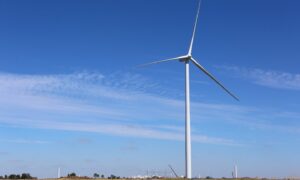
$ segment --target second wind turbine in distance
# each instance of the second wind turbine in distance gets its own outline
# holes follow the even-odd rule
[[[185,91],[186,95],[185,102],[185,172],[185,177],[189,179],[193,178],[192,177],[192,173],[191,152],[191,147],[190,116],[190,93],[189,62],[191,62],[204,73],[210,78],[226,92],[236,100],[240,100],[224,86],[209,72],[199,63],[198,63],[192,55],[192,52],[195,35],[198,19],[200,9],[201,1],[201,0],[199,2],[198,9],[194,25],[192,37],[188,51],[189,52],[185,55],[176,57],[158,61],[156,61],[145,64],[138,66],[141,67],[165,62],[177,60],[184,63],[185,65]]]

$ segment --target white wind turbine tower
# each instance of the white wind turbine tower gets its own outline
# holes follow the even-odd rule
[[[185,63],[185,90],[186,94],[185,103],[185,162],[186,178],[191,179],[192,177],[192,173],[191,152],[191,147],[190,116],[190,90],[189,63],[191,62],[210,78],[225,91],[236,100],[240,100],[236,96],[227,89],[209,72],[199,63],[198,63],[192,55],[192,50],[195,36],[198,19],[200,9],[201,1],[202,0],[199,0],[199,3],[196,17],[189,49],[188,48],[188,53],[185,55],[172,58],[158,61],[151,62],[146,64],[140,65],[140,67],[171,61],[177,60],[181,62]]]
[[[238,178],[238,172],[237,165],[235,165],[234,168],[234,178]]]
[[[61,178],[61,171],[59,166],[58,171],[57,178]]]

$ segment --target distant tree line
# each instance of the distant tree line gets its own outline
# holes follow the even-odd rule
[[[118,176],[111,174],[110,176],[104,177],[106,176],[102,174],[101,176],[99,173],[94,173],[93,176],[93,178],[98,178],[105,179],[103,178],[112,179],[122,179],[120,178],[122,177]],[[66,177],[71,178],[84,178],[82,177],[77,176],[75,172],[73,172],[66,175],[68,176]],[[88,178],[87,176],[86,178]]]
[[[108,177],[106,178],[111,179],[120,179],[120,176],[116,176],[112,174],[113,175],[111,175]]]
[[[103,178],[112,179],[122,179],[120,178],[122,177],[118,176],[112,174],[109,176],[105,177],[105,175],[101,174],[103,175],[97,174],[99,173],[94,173],[93,176],[93,178],[98,178],[105,179]],[[82,177],[77,176],[75,172],[73,172],[66,175],[68,176],[66,177],[71,178],[84,178]],[[86,178],[88,178],[87,176]]]
[[[69,177],[77,177],[76,173],[72,172],[73,173],[70,173],[66,176]]]
[[[101,179],[105,178],[105,175],[102,174],[100,177],[100,174],[96,173],[94,173],[93,177],[96,178],[103,178]]]
[[[107,179],[119,179],[122,177],[118,176],[112,174],[109,176],[107,176]],[[98,173],[94,173],[93,177],[96,178],[102,178],[102,179],[106,177],[102,174],[101,177]]]
[[[106,176],[102,174],[101,176],[99,173],[94,173],[92,177],[94,178],[101,179],[99,178],[104,179],[122,179],[120,178],[122,177],[118,176],[111,174],[110,176],[104,177]],[[72,173],[67,174],[67,178],[80,179],[89,178],[91,177],[83,176],[76,176],[78,175],[74,172],[70,172]],[[126,178],[124,177],[123,177],[124,179]]]
[[[21,174],[12,174],[8,175],[0,176],[0,179],[37,179],[36,177],[32,177],[29,173],[23,173]]]

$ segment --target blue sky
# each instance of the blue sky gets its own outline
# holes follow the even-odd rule
[[[134,68],[139,64],[172,57],[187,53],[198,1],[192,0],[140,1],[136,0],[118,1],[113,0],[91,1],[9,1],[2,0],[0,7],[0,174],[28,172],[38,177],[55,177],[60,166],[63,176],[74,170],[77,174],[90,176],[95,172],[107,175],[114,174],[124,176],[145,175],[147,171],[162,175],[171,173],[168,167],[170,163],[179,174],[184,174],[184,66],[178,62],[167,63],[145,68]],[[200,13],[193,56],[240,98],[241,102],[236,102],[194,67],[191,68],[191,98],[192,148],[193,176],[230,177],[234,164],[238,165],[240,176],[282,177],[291,176],[299,176],[300,124],[300,81],[299,62],[300,54],[298,48],[300,44],[299,1],[267,0],[203,0]]]

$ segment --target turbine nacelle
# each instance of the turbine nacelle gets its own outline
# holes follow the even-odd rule
[[[190,55],[187,55],[179,57],[179,61],[182,62],[186,62],[192,59],[192,56]]]

